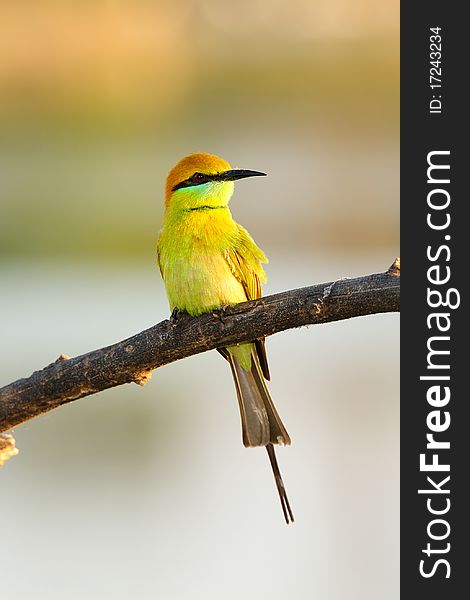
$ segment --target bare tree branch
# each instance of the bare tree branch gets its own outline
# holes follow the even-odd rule
[[[229,307],[195,318],[180,314],[116,344],[73,358],[62,355],[52,364],[26,378],[18,380],[0,389],[0,432],[5,431],[36,416],[69,402],[114,386],[132,382],[144,385],[150,377],[152,370],[171,362],[212,349],[254,339],[304,325],[326,323],[376,313],[400,311],[400,266],[398,258],[387,272],[351,279],[344,279],[285,292]]]

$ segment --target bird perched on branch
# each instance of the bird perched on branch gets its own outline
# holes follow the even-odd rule
[[[203,153],[196,153],[183,158],[169,172],[166,182],[166,190],[164,224],[157,245],[158,262],[165,285],[171,309],[195,316],[226,306],[261,297],[266,276],[261,263],[268,260],[247,231],[233,220],[228,204],[234,190],[234,181],[245,178],[266,175],[258,171],[234,169],[224,160],[214,155]],[[219,349],[224,358],[229,362],[236,388],[242,422],[243,442],[246,447],[266,446],[286,522],[294,520],[275,455],[274,444],[290,445],[290,438],[274,406],[265,381],[270,379],[264,338]]]

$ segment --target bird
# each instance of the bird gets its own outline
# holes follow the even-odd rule
[[[234,182],[241,179],[267,175],[261,172],[243,169],[232,169],[229,163],[216,155],[201,152],[191,154],[181,159],[169,172],[166,181],[164,220],[157,242],[157,258],[172,314],[186,313],[196,316],[239,303],[260,298],[262,294],[262,285],[267,279],[262,264],[269,261],[246,229],[234,220],[228,205],[234,191]],[[266,384],[270,377],[265,348],[265,338],[217,349],[229,363],[236,389],[242,425],[242,440],[245,447],[266,447],[286,523],[293,522],[294,519],[276,457],[274,445],[289,445],[291,441],[274,405]]]

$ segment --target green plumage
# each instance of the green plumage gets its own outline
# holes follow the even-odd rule
[[[164,226],[157,244],[158,260],[171,308],[186,312],[194,316],[225,306],[261,297],[262,292],[261,285],[267,280],[261,262],[268,262],[264,253],[256,244],[245,228],[235,222],[227,205],[234,184],[222,184],[208,184],[194,188],[186,188],[177,192],[182,198],[182,202],[170,203],[165,214]],[[251,368],[251,343],[228,349],[247,371]],[[212,189],[206,189],[210,185]]]
[[[246,230],[233,220],[228,204],[233,192],[233,180],[261,174],[253,171],[231,170],[230,165],[216,156],[205,154],[194,154],[183,159],[171,170],[167,179],[165,216],[162,230],[157,243],[158,261],[171,308],[195,316],[230,305],[261,297],[266,276],[262,264],[268,259]],[[264,379],[270,379],[263,339],[219,349],[230,364],[238,398],[245,446],[266,446],[273,470],[286,522],[293,519],[275,456],[273,444],[290,444],[290,438],[273,404]]]

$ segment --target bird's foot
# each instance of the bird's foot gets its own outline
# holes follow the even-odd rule
[[[181,319],[185,313],[176,308],[172,311],[169,321],[170,320],[171,325],[175,326]]]
[[[223,306],[219,309],[215,310],[211,313],[214,318],[215,318],[223,325],[225,324],[226,320],[224,312],[226,306]]]

